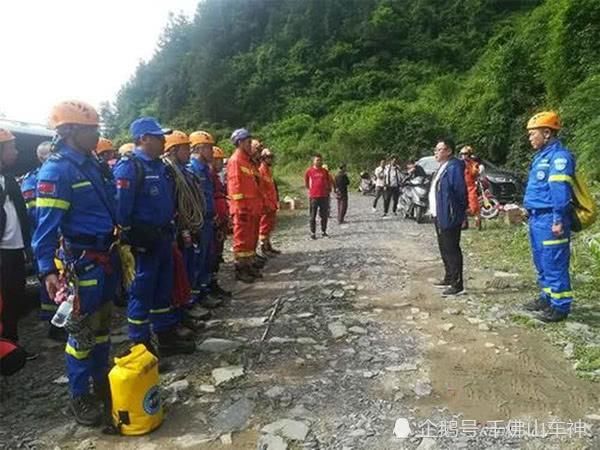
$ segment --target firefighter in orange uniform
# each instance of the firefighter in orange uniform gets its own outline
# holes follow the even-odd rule
[[[278,207],[278,194],[272,172],[272,166],[274,158],[273,152],[266,148],[261,151],[261,164],[259,168],[259,172],[262,184],[261,185],[264,201],[264,210],[260,220],[259,230],[260,252],[267,256],[275,256],[282,253],[273,247],[270,238],[276,224],[276,219]]]
[[[262,198],[258,185],[255,166],[252,161],[252,140],[250,132],[245,129],[236,129],[231,136],[231,141],[237,148],[227,164],[227,188],[230,200],[230,211],[233,223],[233,244],[236,279],[246,283],[252,283],[262,276],[256,266],[256,249],[258,241],[258,226],[262,209]]]

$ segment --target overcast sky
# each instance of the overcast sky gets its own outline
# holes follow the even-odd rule
[[[147,60],[152,56],[158,39],[167,21],[169,12],[182,12],[192,18],[199,0],[1,0],[0,50],[0,113],[11,119],[46,123],[49,110],[55,102],[68,99],[80,99],[97,106],[101,101],[114,99],[119,89],[131,76],[140,60]]]

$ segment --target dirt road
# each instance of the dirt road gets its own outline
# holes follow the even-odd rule
[[[109,436],[74,425],[63,413],[66,390],[62,376],[62,351],[41,340],[43,331],[31,318],[25,325],[28,341],[45,353],[28,365],[26,370],[9,381],[1,407],[0,448],[157,449],[186,448],[209,449],[313,449],[556,448],[599,448],[600,390],[596,384],[578,379],[562,352],[550,345],[539,331],[514,325],[502,304],[482,312],[477,298],[487,292],[483,280],[493,275],[467,262],[469,295],[444,301],[430,283],[441,275],[437,249],[431,225],[419,225],[393,217],[386,220],[371,212],[368,197],[351,197],[348,225],[331,224],[330,237],[310,241],[304,213],[284,217],[276,240],[285,254],[269,262],[263,281],[251,286],[233,284],[236,295],[232,304],[219,310],[198,342],[202,350],[190,357],[172,359],[175,369],[161,377],[167,415],[164,425],[150,436],[131,438]],[[217,386],[212,372],[215,368],[243,368],[245,374]],[[282,306],[263,345],[259,344],[270,310],[277,300]],[[112,340],[128,345],[119,327]]]

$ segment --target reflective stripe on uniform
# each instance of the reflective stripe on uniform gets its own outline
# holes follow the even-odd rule
[[[82,287],[86,287],[97,286],[98,284],[98,280],[96,279],[92,279],[88,280],[80,280],[79,282],[79,286]]]
[[[128,318],[128,323],[130,323],[136,325],[141,325],[149,323],[149,321],[148,319],[144,320],[138,320],[130,318]]]
[[[36,202],[36,206],[42,208],[44,207],[61,209],[68,210],[70,206],[70,202],[64,200],[52,198],[45,198],[41,197],[43,198],[38,198]]]
[[[91,182],[89,181],[84,181],[82,182],[76,183],[71,186],[74,190],[75,189],[87,186],[91,186]]]
[[[167,313],[171,311],[171,308],[169,307],[165,308],[157,309],[150,309],[150,313],[153,314],[162,314]]]
[[[551,288],[545,287],[544,289],[543,287],[543,292],[550,294],[551,292]]]
[[[244,198],[244,194],[240,193],[236,193],[238,194],[233,194],[229,197],[234,200],[240,200]]]
[[[554,175],[550,175],[548,179],[549,182],[567,182],[572,184],[573,183],[573,179],[570,175],[556,174]]]
[[[244,173],[250,175],[254,175],[253,171],[250,169],[246,167],[242,166],[240,166],[240,170]]]
[[[99,335],[101,336],[96,336],[95,341],[98,344],[107,343],[109,340],[109,335]]]
[[[567,243],[569,243],[569,239],[567,238],[563,239],[553,240],[544,240],[543,243],[544,246],[548,246],[559,245]]]
[[[550,294],[552,299],[558,299],[569,298],[573,297],[573,291],[564,291],[566,292],[561,292],[557,293],[553,292]]]
[[[35,208],[37,203],[35,199],[34,199],[26,202],[26,205],[27,209]]]
[[[248,257],[256,255],[254,251],[249,251],[247,252],[235,252],[235,255],[233,256],[244,257]]]
[[[67,342],[65,349],[65,353],[66,353],[72,356],[77,359],[83,359],[87,358],[90,354],[92,350],[78,350],[69,344]]]

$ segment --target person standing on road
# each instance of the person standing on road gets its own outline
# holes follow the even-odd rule
[[[260,220],[259,238],[260,244],[260,252],[268,256],[276,256],[282,252],[273,247],[271,241],[271,237],[276,225],[277,220],[278,200],[278,196],[272,168],[274,159],[274,154],[270,149],[264,148],[261,153],[261,163],[259,168],[259,172],[264,190],[264,210]]]
[[[2,337],[17,343],[18,339],[17,324],[20,316],[23,312],[24,294],[26,281],[25,260],[26,249],[30,248],[30,227],[25,202],[15,178],[7,173],[8,169],[15,164],[18,156],[14,135],[8,130],[0,129],[0,294],[4,302],[4,309],[1,316],[2,324]],[[35,355],[28,354],[32,359]]]
[[[393,206],[392,211],[394,215],[397,215],[397,208],[400,192],[400,188],[402,180],[402,172],[400,167],[397,163],[397,157],[392,157],[389,164],[385,167],[384,174],[384,212],[383,216],[385,219],[388,215],[390,204],[393,200]]]
[[[345,223],[345,217],[347,212],[348,206],[348,187],[350,183],[349,178],[347,174],[347,168],[346,164],[342,164],[340,167],[335,179],[337,203],[338,215],[337,214],[338,223],[341,224]]]
[[[120,261],[114,245],[116,218],[113,183],[93,153],[99,138],[99,116],[91,105],[77,101],[65,101],[54,107],[50,116],[50,124],[57,134],[53,153],[40,169],[36,191],[37,225],[33,238],[33,245],[40,278],[45,284],[49,297],[56,301],[58,294],[64,294],[64,285],[59,278],[54,256],[61,241],[61,257],[67,276],[76,279],[77,289],[72,312],[67,324],[71,324],[65,352],[66,365],[71,397],[69,408],[79,424],[90,426],[99,425],[101,418],[100,402],[108,403],[110,394],[108,382],[112,306],[120,275]],[[90,392],[90,381],[95,388]]]
[[[474,152],[472,146],[464,146],[460,151],[460,158],[465,162],[465,181],[467,186],[468,198],[468,213],[475,217],[476,227],[481,231],[481,223],[479,199],[477,184],[477,180],[480,175],[480,169],[478,161],[474,157]],[[469,229],[468,217],[467,216],[463,225],[463,229]]]
[[[444,278],[433,285],[437,287],[446,288],[442,293],[444,297],[464,294],[463,269],[463,257],[460,242],[462,226],[466,214],[467,204],[467,192],[464,175],[465,166],[463,162],[453,156],[455,147],[453,141],[449,139],[438,140],[435,150],[435,158],[441,164],[433,178],[429,194],[429,203],[432,216],[434,220],[438,243],[445,270]]]
[[[571,288],[569,272],[570,252],[572,185],[575,175],[575,160],[573,154],[557,139],[557,134],[561,127],[559,116],[553,112],[541,112],[530,119],[527,126],[530,144],[536,152],[530,167],[524,202],[529,215],[529,232],[534,264],[538,274],[538,280],[541,290],[539,297],[533,301],[524,305],[527,310],[540,312],[539,318],[545,322],[557,322],[566,319],[570,311],[573,295]]]
[[[310,206],[310,225],[311,239],[316,239],[316,217],[318,213],[321,220],[321,231],[323,237],[328,237],[327,231],[329,196],[332,189],[332,185],[329,172],[323,168],[323,162],[321,154],[315,154],[313,158],[313,164],[305,173],[305,186],[308,191]]]
[[[382,159],[379,166],[375,170],[375,198],[373,202],[372,211],[375,213],[377,210],[377,204],[379,200],[384,194],[385,179],[384,172],[385,172],[386,160]]]
[[[251,132],[242,128],[234,131],[231,136],[231,141],[237,148],[227,163],[227,190],[230,200],[229,205],[233,226],[233,250],[235,263],[235,275],[237,279],[245,283],[252,283],[262,275],[255,265],[256,259],[256,249],[258,241],[260,215],[262,211],[262,196],[259,190],[258,181],[255,167],[251,159],[253,153]]]

